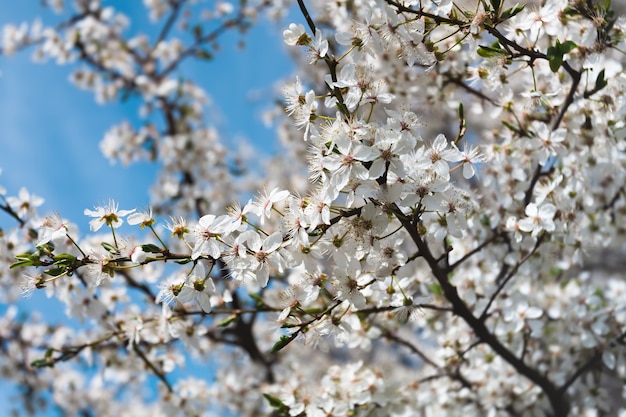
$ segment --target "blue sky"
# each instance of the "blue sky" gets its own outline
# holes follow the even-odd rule
[[[106,131],[113,125],[125,119],[133,122],[138,120],[136,103],[98,105],[91,93],[78,90],[69,82],[70,66],[61,67],[53,63],[37,64],[31,61],[31,51],[27,50],[8,58],[0,57],[0,185],[7,189],[8,195],[16,195],[22,186],[46,200],[40,209],[41,215],[56,211],[80,227],[82,235],[88,232],[88,219],[83,214],[84,208],[91,208],[112,198],[119,202],[121,209],[146,208],[149,203],[149,191],[159,167],[146,163],[128,166],[113,165],[100,153],[98,145]],[[219,112],[220,128],[225,137],[235,139],[242,136],[268,153],[273,150],[274,133],[261,122],[260,112],[276,98],[272,88],[278,80],[289,76],[293,68],[282,44],[281,31],[288,22],[273,24],[266,22],[253,27],[244,37],[233,33],[225,38],[222,50],[213,61],[188,67],[186,71],[207,90]],[[0,6],[0,26],[10,23],[31,22],[40,15],[45,23],[56,22],[58,17],[40,7],[40,0],[27,0]],[[141,0],[106,1],[102,4],[116,6],[132,19],[131,33],[145,30],[148,20]],[[31,305],[47,308],[50,317],[61,317],[63,307],[45,299],[44,294],[35,294],[33,298],[19,304],[20,309],[29,309]],[[0,416],[8,413],[12,388],[0,380]],[[16,224],[7,216],[0,214],[0,228],[11,228]],[[243,50],[236,48],[237,42],[243,39],[247,46]],[[0,305],[1,314],[7,307]]]
[[[0,185],[6,187],[9,195],[16,195],[22,185],[46,200],[43,212],[59,211],[65,218],[77,223],[83,232],[87,229],[87,220],[83,215],[84,208],[91,208],[112,198],[119,202],[121,208],[147,208],[149,201],[149,190],[158,167],[145,163],[128,167],[112,165],[100,153],[98,145],[104,134],[111,126],[125,119],[138,121],[137,108],[133,103],[98,105],[90,93],[78,90],[69,82],[70,66],[62,67],[53,63],[37,64],[31,62],[29,50],[8,58],[0,56],[0,170]],[[271,87],[280,79],[289,75],[292,68],[282,45],[281,25],[266,22],[256,26],[246,35],[230,34],[215,60],[188,67],[185,74],[193,75],[210,94],[221,116],[221,129],[225,136],[235,139],[242,136],[265,150],[272,149],[273,131],[264,127],[259,112],[275,98]],[[51,13],[40,8],[39,1],[31,0],[2,7],[0,23],[32,21],[35,16],[54,17]],[[142,1],[103,1],[120,7],[133,21],[130,32],[142,31],[148,23]],[[236,48],[236,43],[243,38],[247,45],[243,50]],[[0,220],[0,227],[11,226],[3,216]],[[250,99],[263,95],[266,99]]]

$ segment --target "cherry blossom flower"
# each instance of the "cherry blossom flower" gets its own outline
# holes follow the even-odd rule
[[[157,222],[153,217],[152,213],[152,209],[148,209],[150,210],[146,212],[137,212],[133,213],[128,216],[127,221],[129,225],[135,225],[139,224],[141,229],[152,226]]]
[[[265,190],[258,198],[256,202],[250,207],[250,212],[257,214],[260,218],[261,224],[263,225],[266,219],[270,219],[271,211],[275,204],[284,201],[290,195],[289,191],[285,190],[281,190],[277,187],[270,192],[269,193]]]
[[[528,217],[519,220],[518,224],[519,230],[526,232],[530,232],[533,237],[537,237],[541,231],[551,232],[555,230],[555,224],[553,220],[557,209],[553,204],[545,203],[538,206],[534,203],[529,203],[526,207],[525,212]]]
[[[34,194],[30,194],[26,188],[22,187],[19,192],[18,197],[10,196],[6,198],[7,204],[14,210],[15,210],[18,216],[22,218],[33,216],[36,212],[36,208],[42,205],[44,201],[44,199]]]
[[[229,216],[225,215],[221,216],[217,216],[209,214],[201,217],[194,229],[195,243],[191,256],[194,260],[203,255],[208,255],[214,259],[219,259],[223,245],[220,241],[221,234],[227,231],[231,222]]]
[[[431,146],[427,148],[421,156],[417,166],[420,168],[427,169],[431,169],[439,176],[445,179],[449,177],[449,166],[447,162],[457,162],[462,160],[463,156],[457,149],[453,148],[448,149],[448,142],[444,135],[441,134],[436,137]]]
[[[282,235],[279,231],[274,233],[262,240],[258,234],[252,231],[248,231],[247,240],[249,249],[255,254],[251,258],[252,263],[250,267],[255,273],[257,281],[262,288],[268,285],[270,268],[276,268],[279,272],[283,270],[283,261],[282,257],[278,251],[282,244]]]
[[[216,292],[216,288],[212,279],[207,275],[205,267],[202,263],[198,263],[195,267],[192,274],[188,276],[176,297],[179,302],[184,303],[195,302],[204,312],[208,313],[212,311],[211,298]]]
[[[131,210],[118,210],[118,204],[111,200],[110,199],[108,205],[95,207],[95,210],[85,209],[83,214],[94,218],[89,222],[91,231],[97,231],[105,224],[112,228],[119,228],[123,223],[122,217],[135,212],[135,209]]]
[[[311,42],[311,38],[307,35],[304,26],[301,24],[290,23],[289,28],[283,31],[283,37],[286,44],[291,46],[300,45],[307,45]]]
[[[45,217],[41,223],[40,228],[39,238],[36,244],[38,246],[53,241],[53,242],[58,240],[65,239],[68,229],[68,222],[62,219],[59,213],[54,212],[52,215]]]

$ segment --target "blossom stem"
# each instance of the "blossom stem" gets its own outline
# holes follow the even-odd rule
[[[152,225],[149,225],[149,227],[157,239],[161,244],[164,250],[166,251],[168,250],[167,246],[159,236],[156,232]]]
[[[114,229],[115,228],[111,225],[110,227],[111,229],[114,242],[114,245],[116,249],[118,249],[118,245],[115,232]]]
[[[83,257],[87,257],[87,255],[85,253],[75,241],[70,235],[66,233],[66,236],[75,247],[76,247]]]

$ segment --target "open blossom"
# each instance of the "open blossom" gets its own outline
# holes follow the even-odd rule
[[[286,44],[291,46],[300,45],[307,45],[311,42],[311,38],[308,35],[303,25],[300,24],[290,23],[289,28],[283,31],[283,37]]]
[[[205,254],[210,256],[215,259],[219,259],[223,245],[219,239],[221,234],[227,231],[230,223],[230,217],[226,215],[221,216],[209,215],[202,216],[200,219],[194,230],[195,237],[196,241],[191,256],[194,260]]]
[[[118,204],[111,200],[110,199],[108,205],[95,207],[95,210],[85,209],[83,214],[94,218],[89,222],[91,231],[97,231],[105,224],[110,227],[117,228],[123,224],[123,220],[121,218],[131,213],[135,212],[135,210],[118,210]]]
[[[318,109],[318,105],[313,89],[303,94],[303,89],[299,79],[297,79],[295,84],[286,86],[283,90],[284,97],[287,105],[286,110],[287,114],[292,117],[297,127],[300,129],[304,128],[304,139],[307,140],[309,136],[309,132],[311,124],[317,118],[316,113]]]
[[[43,204],[44,199],[34,194],[30,194],[26,188],[22,187],[19,192],[18,196],[16,197],[11,196],[6,198],[8,205],[22,218],[34,215],[36,213],[35,209]]]
[[[455,148],[448,149],[448,142],[446,138],[443,134],[439,134],[435,139],[430,147],[426,149],[417,165],[418,168],[431,169],[439,176],[445,178],[449,178],[449,167],[448,162],[457,162],[463,159],[463,155]]]
[[[548,232],[551,232],[555,230],[555,224],[553,219],[556,212],[556,208],[553,204],[547,203],[538,206],[534,203],[531,203],[526,207],[525,212],[528,217],[519,220],[518,225],[519,229],[526,232],[531,232],[533,237],[537,237],[539,233],[544,230]]]
[[[156,222],[152,214],[152,209],[148,209],[150,210],[146,212],[137,212],[133,213],[128,216],[127,221],[129,225],[134,225],[139,224],[141,228],[149,227],[155,224]]]
[[[317,62],[319,59],[323,59],[326,55],[329,48],[329,44],[327,40],[323,38],[322,32],[318,29],[316,29],[315,36],[311,45],[310,46],[310,53],[309,51],[310,58],[310,62],[313,63]]]
[[[486,161],[487,159],[480,151],[477,147],[470,146],[466,146],[462,152],[463,176],[464,178],[469,179],[473,177],[476,173],[476,168],[475,164],[482,163]]]
[[[193,273],[189,275],[180,289],[176,297],[177,300],[182,303],[194,302],[205,312],[211,312],[211,298],[216,292],[216,288],[212,279],[207,275],[205,267],[202,263],[198,263],[194,269]]]
[[[566,149],[563,143],[567,134],[567,129],[561,128],[551,131],[545,123],[536,122],[532,125],[537,137],[532,138],[529,143],[535,150],[537,152],[538,162],[542,166],[546,164],[551,157],[556,156],[563,153]]]
[[[39,238],[36,244],[38,246],[59,239],[64,239],[68,230],[68,226],[66,221],[61,218],[60,214],[55,212],[55,213],[49,216],[45,217],[40,226]]]
[[[283,259],[279,252],[282,242],[282,235],[279,231],[274,233],[263,240],[255,231],[249,231],[247,241],[249,249],[254,252],[254,256],[251,260],[251,267],[255,272],[257,281],[262,288],[268,285],[270,268],[274,268],[280,271],[283,271]]]
[[[270,217],[272,209],[276,203],[283,201],[289,197],[290,193],[286,190],[281,190],[277,187],[270,192],[265,191],[258,197],[257,201],[250,206],[249,211],[259,216],[260,218],[261,225],[264,225],[265,219]]]

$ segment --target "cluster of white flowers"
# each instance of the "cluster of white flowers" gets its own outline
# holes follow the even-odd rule
[[[308,26],[292,24],[284,31],[285,44],[299,52],[300,75],[284,85],[284,114],[277,133],[287,150],[267,165],[267,179],[236,178],[216,128],[206,124],[207,94],[191,81],[174,76],[176,68],[188,57],[207,58],[206,46],[224,29],[246,25],[268,2],[251,2],[242,9],[224,2],[200,16],[218,21],[218,29],[209,35],[188,22],[185,1],[146,1],[152,20],[181,18],[192,39],[171,37],[169,20],[156,44],[141,34],[125,40],[126,18],[96,2],[79,2],[77,16],[57,29],[6,26],[2,34],[5,55],[37,42],[39,56],[84,63],[72,79],[102,100],[115,100],[128,91],[141,96],[146,124],[138,129],[125,122],[110,129],[100,147],[107,156],[129,163],[139,159],[157,160],[164,166],[153,195],[154,211],[173,215],[165,224],[151,211],[119,210],[117,202],[86,211],[93,234],[80,240],[75,226],[57,214],[39,219],[36,208],[44,201],[23,189],[16,198],[0,188],[0,209],[20,224],[16,231],[0,234],[2,264],[12,266],[6,299],[43,288],[65,306],[67,316],[93,324],[87,328],[47,328],[36,322],[16,323],[14,310],[8,310],[0,330],[0,343],[9,360],[0,370],[33,390],[51,390],[54,403],[67,413],[119,414],[120,407],[150,415],[187,415],[226,409],[237,415],[324,416],[625,416],[626,285],[618,261],[607,267],[588,260],[590,253],[620,253],[626,233],[626,80],[623,53],[626,19],[608,10],[604,2],[551,0],[526,8],[495,0],[461,8],[452,1],[412,2],[361,0],[350,2],[298,1]],[[176,377],[176,371],[195,358],[215,360],[216,370],[210,378]],[[150,403],[136,388],[156,378],[159,388],[157,399]],[[123,221],[150,234],[132,238],[121,235]],[[104,368],[98,375],[80,374],[80,360]],[[231,203],[253,187],[263,191],[243,205]],[[113,387],[135,387],[119,397]],[[158,113],[166,123],[150,121]],[[43,370],[26,372],[30,364]]]

